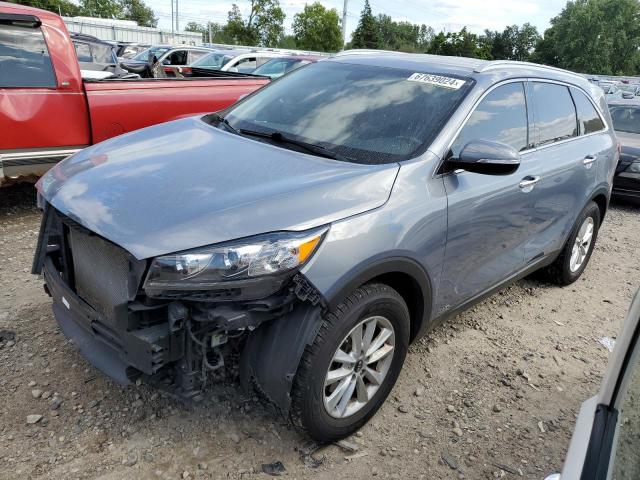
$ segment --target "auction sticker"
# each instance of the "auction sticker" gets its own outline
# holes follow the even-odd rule
[[[433,85],[456,90],[460,89],[465,83],[465,81],[459,79],[448,77],[442,76],[423,73],[414,73],[406,80]]]

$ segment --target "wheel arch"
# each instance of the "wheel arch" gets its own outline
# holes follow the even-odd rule
[[[605,187],[602,187],[592,194],[590,201],[595,202],[599,209],[600,213],[600,223],[602,224],[603,221],[607,212],[610,199],[609,192]]]
[[[361,263],[340,279],[334,285],[325,295],[328,308],[333,309],[357,288],[367,283],[384,283],[398,292],[404,299],[409,309],[411,322],[410,341],[412,342],[421,336],[426,330],[431,316],[432,296],[432,282],[426,270],[415,260],[406,256],[396,255],[387,257],[371,259]]]

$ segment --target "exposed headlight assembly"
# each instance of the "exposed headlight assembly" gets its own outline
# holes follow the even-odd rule
[[[157,257],[153,260],[145,281],[144,288],[147,292],[163,290],[207,290],[224,288],[233,282],[256,280],[261,277],[272,276],[292,272],[308,261],[320,245],[329,227],[322,227],[301,232],[280,232],[257,236]]]

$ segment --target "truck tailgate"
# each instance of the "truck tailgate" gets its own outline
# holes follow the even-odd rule
[[[209,78],[205,79],[151,79],[109,80],[93,82],[85,82],[84,86],[87,96],[92,129],[93,144],[120,134],[156,124],[192,115],[220,110],[230,105],[246,94],[250,93],[268,83],[268,79],[256,78]]]

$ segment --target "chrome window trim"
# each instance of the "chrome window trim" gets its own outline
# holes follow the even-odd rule
[[[609,132],[610,128],[603,115],[599,107],[593,100],[590,94],[581,87],[572,83],[556,80],[534,77],[523,77],[504,80],[493,85],[484,92],[473,105],[448,143],[444,153],[439,154],[440,160],[434,172],[433,178],[439,178],[456,172],[439,173],[445,161],[445,156],[459,135],[461,131],[466,125],[472,115],[478,107],[481,102],[494,90],[504,85],[520,82],[525,84],[537,82],[557,84],[570,88],[576,88],[584,94],[594,107],[602,122],[605,126],[605,129],[583,135],[580,135],[552,143],[523,150],[519,152],[521,156],[574,141],[591,136]],[[526,89],[525,90],[525,98],[528,100]],[[527,122],[530,120],[527,115]],[[576,117],[578,116],[576,107]]]

